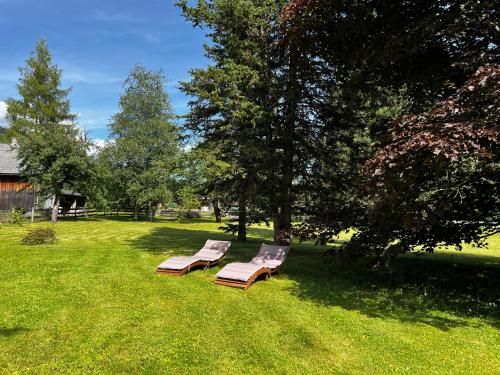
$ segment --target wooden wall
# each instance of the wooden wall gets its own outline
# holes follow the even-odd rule
[[[0,191],[15,191],[17,192],[30,187],[31,186],[27,183],[16,181],[4,181],[0,180]]]
[[[0,178],[0,211],[4,210],[9,211],[13,208],[21,208],[26,211],[30,210],[33,205],[34,194],[28,183],[21,182],[19,176],[10,176],[2,175]]]
[[[34,195],[32,190],[8,191],[4,190],[0,190],[0,211],[9,211],[13,208],[20,208],[26,211],[32,210]]]

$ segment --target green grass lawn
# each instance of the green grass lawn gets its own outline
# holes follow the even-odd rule
[[[217,224],[204,220],[183,223],[164,221],[152,223],[105,219],[65,221],[56,225],[58,244],[37,247],[21,246],[18,241],[28,227],[0,227],[0,373],[139,373],[244,374],[397,373],[500,374],[500,237],[493,238],[488,249],[466,249],[462,254],[442,249],[436,255],[408,256],[396,260],[392,274],[380,274],[361,267],[348,268],[321,255],[324,249],[307,244],[295,245],[280,274],[268,281],[257,282],[246,291],[214,285],[214,275],[221,267],[196,272],[180,277],[155,275],[155,267],[167,257],[178,254],[188,255],[200,248],[206,239],[232,239],[217,230]],[[252,228],[248,244],[234,243],[224,262],[249,260],[256,252],[262,239],[270,239],[271,231],[265,228]]]

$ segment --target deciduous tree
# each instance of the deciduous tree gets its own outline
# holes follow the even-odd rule
[[[158,205],[162,203],[168,203],[172,201],[173,174],[177,163],[180,150],[180,131],[174,120],[174,116],[168,96],[164,88],[165,80],[161,73],[149,71],[141,65],[137,65],[130,73],[124,84],[124,93],[120,99],[120,112],[114,116],[109,126],[112,141],[107,147],[106,153],[109,165],[113,172],[117,187],[134,207],[136,212],[140,209],[147,209],[149,220],[153,220],[154,214]]]

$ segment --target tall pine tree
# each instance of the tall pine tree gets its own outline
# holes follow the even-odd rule
[[[191,72],[192,78],[190,82],[183,83],[182,89],[194,98],[190,103],[190,112],[187,116],[186,126],[202,139],[201,147],[217,150],[220,161],[231,165],[233,176],[221,179],[217,188],[217,181],[212,181],[216,191],[224,184],[224,190],[233,192],[234,200],[238,202],[238,239],[244,241],[246,237],[246,227],[248,220],[247,208],[253,207],[273,217],[277,209],[276,200],[273,196],[275,189],[275,156],[280,146],[276,145],[273,130],[275,126],[276,110],[273,97],[273,92],[276,85],[273,62],[274,52],[277,47],[275,35],[282,1],[271,0],[253,1],[242,0],[234,1],[208,1],[200,0],[193,6],[188,5],[188,1],[177,1],[186,18],[195,25],[205,28],[212,43],[205,46],[206,54],[213,62],[207,69],[195,69]]]
[[[41,195],[47,197],[54,196],[51,219],[54,224],[57,220],[60,199],[64,189],[82,190],[89,180],[90,172],[90,162],[87,153],[89,143],[75,125],[75,115],[70,112],[70,102],[68,98],[71,89],[61,89],[61,80],[62,72],[57,66],[52,64],[52,59],[46,42],[43,38],[38,43],[35,50],[27,60],[25,67],[20,68],[21,77],[17,86],[21,99],[8,98],[7,103],[7,119],[10,124],[12,135],[18,138],[18,154],[21,160],[22,174],[26,180],[38,190]]]

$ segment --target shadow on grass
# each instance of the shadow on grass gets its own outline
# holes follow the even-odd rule
[[[245,243],[237,242],[234,236],[221,232],[206,231],[194,229],[185,229],[166,227],[158,227],[152,229],[149,234],[128,241],[129,244],[138,250],[145,251],[155,255],[163,254],[182,255],[191,255],[201,249],[207,239],[231,241],[232,242],[230,250],[225,258],[225,262],[232,261],[250,260],[257,252],[263,239],[252,237]]]
[[[463,262],[457,262],[456,258],[445,260],[445,256],[441,255],[437,258],[430,256],[418,257],[412,256],[402,257],[394,261],[392,274],[366,270],[364,264],[351,268],[323,256],[323,250],[310,244],[297,244],[293,249],[282,270],[283,275],[294,281],[294,285],[288,291],[298,298],[326,306],[337,306],[347,310],[355,310],[369,317],[391,319],[414,324],[427,324],[443,330],[461,326],[468,326],[484,324],[500,327],[500,267],[491,266],[491,257],[474,256],[474,262],[465,257]],[[256,253],[262,240],[269,240],[270,230],[259,228],[247,243],[239,243],[230,235],[218,232],[161,227],[156,227],[149,234],[129,241],[136,249],[158,255],[166,252],[170,255],[191,255],[201,248],[207,239],[222,240],[232,240],[232,246],[222,265],[236,261],[248,262]],[[266,239],[258,238],[259,233]],[[475,322],[472,318],[480,319]]]
[[[107,221],[130,222],[138,222],[147,223],[150,221],[145,217],[140,216],[137,220],[131,215],[122,215],[118,216],[111,214],[105,215],[98,215],[86,217],[78,217],[76,218],[68,216],[59,218],[60,221],[73,221],[92,222]],[[160,224],[163,223],[177,223],[185,225],[206,224],[217,224],[214,218],[181,219],[174,218],[170,217],[156,217],[152,223]],[[219,224],[224,226],[224,223]]]
[[[161,254],[166,252],[174,254],[178,254],[189,255],[195,252],[201,248],[207,239],[220,240],[230,240],[227,235],[206,231],[183,229],[164,227],[153,228],[149,234],[130,240],[129,243],[136,249],[149,252],[153,254]]]
[[[300,256],[295,259],[291,257],[285,272],[296,283],[291,290],[297,297],[327,306],[338,306],[348,310],[355,310],[369,317],[397,319],[403,322],[426,324],[444,330],[460,326],[468,326],[485,323],[495,327],[500,327],[500,267],[490,267],[488,260],[478,256],[475,263],[457,263],[450,261],[432,259],[432,256],[424,257],[407,256],[395,260],[391,274],[368,270],[363,264],[351,268],[332,260],[328,261],[316,254],[308,257]],[[480,318],[480,322],[475,323],[469,318]]]
[[[8,328],[0,327],[0,337],[10,337],[30,330],[27,329],[22,327],[18,327]]]

